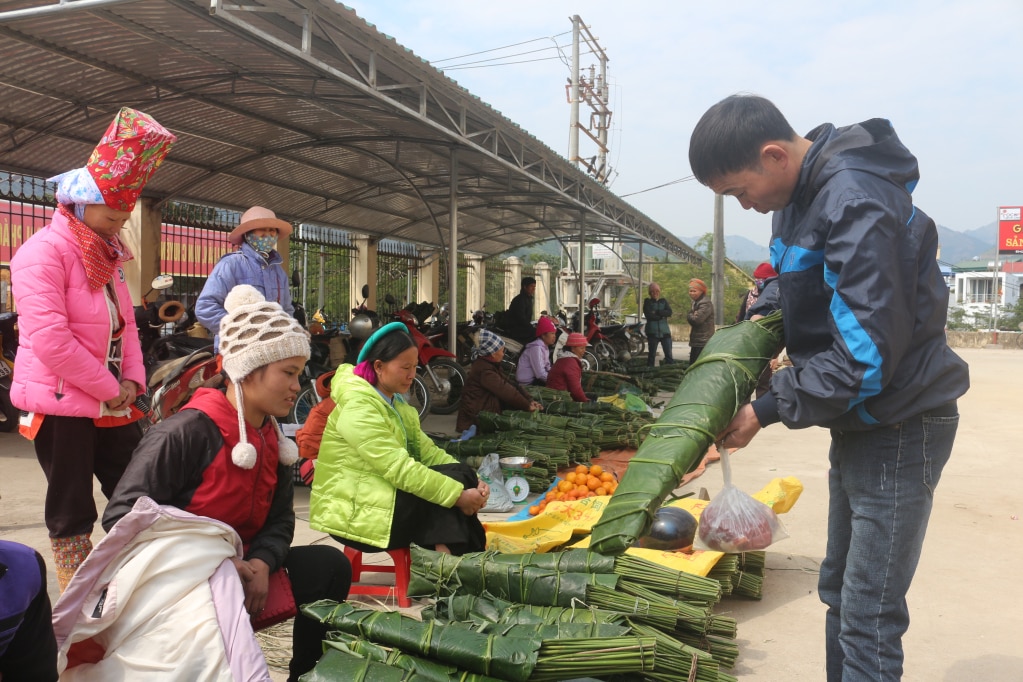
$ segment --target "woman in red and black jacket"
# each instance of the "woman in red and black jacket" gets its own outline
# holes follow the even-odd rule
[[[295,525],[291,466],[297,459],[297,447],[282,434],[274,418],[288,415],[300,388],[298,378],[309,356],[308,334],[277,304],[265,301],[255,288],[240,284],[226,299],[227,314],[221,322],[220,349],[227,378],[225,390],[200,389],[179,413],[152,428],[142,440],[108,504],[102,522],[108,531],[143,497],[226,523],[239,534],[245,555],[233,560],[243,587],[247,612],[256,617],[267,602],[271,573],[286,569],[296,605],[323,599],[344,601],[351,583],[351,566],[339,549],[327,545],[291,547]],[[289,680],[295,680],[314,666],[321,654],[327,627],[301,615],[295,618]]]
[[[580,333],[572,332],[565,343],[565,349],[560,357],[554,364],[548,376],[546,387],[554,389],[568,391],[575,402],[590,402],[592,398],[584,392],[582,385],[582,369],[581,358],[584,354],[588,344],[585,336]]]

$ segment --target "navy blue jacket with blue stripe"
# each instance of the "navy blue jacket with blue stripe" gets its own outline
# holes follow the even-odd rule
[[[893,424],[956,399],[969,389],[968,365],[947,346],[945,335],[948,291],[936,261],[938,238],[934,221],[913,205],[911,193],[919,178],[918,164],[887,120],[875,119],[840,129],[826,123],[805,136],[813,142],[802,163],[799,180],[788,206],[773,216],[771,260],[777,272],[787,351],[794,366],[774,374],[770,393],[752,403],[762,426],[781,421],[791,428],[821,426],[843,430],[864,430]]]

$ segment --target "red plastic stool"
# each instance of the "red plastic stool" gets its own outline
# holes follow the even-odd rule
[[[352,584],[349,590],[349,594],[358,595],[366,595],[387,596],[393,591],[396,596],[399,607],[406,608],[411,606],[412,602],[408,595],[408,589],[410,577],[411,556],[408,548],[402,548],[386,550],[394,565],[387,565],[363,564],[361,551],[345,546],[344,552],[352,567]],[[389,573],[395,574],[395,586],[363,584],[358,584],[362,571]]]

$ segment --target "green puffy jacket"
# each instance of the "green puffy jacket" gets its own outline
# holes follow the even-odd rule
[[[460,482],[428,468],[440,464],[458,461],[436,445],[421,430],[417,411],[396,395],[391,407],[372,385],[354,374],[352,365],[342,365],[337,371],[331,385],[331,396],[337,404],[327,421],[320,448],[310,500],[310,526],[315,530],[379,547],[387,547],[394,510],[396,488],[400,489],[443,507],[452,508],[464,489]]]

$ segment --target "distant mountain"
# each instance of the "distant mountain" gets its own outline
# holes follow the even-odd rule
[[[996,241],[995,224],[991,223],[987,226],[983,226],[970,231],[961,232],[939,225],[938,230],[940,250],[939,260],[946,263],[955,264],[972,258],[994,248]]]
[[[742,236],[725,234],[725,250],[727,258],[734,262],[742,264],[749,263],[757,264],[769,260],[769,249],[766,242],[762,244]],[[699,241],[700,237],[680,237],[683,242],[695,248],[695,244]]]
[[[940,249],[939,260],[952,265],[991,251],[996,244],[995,224],[991,223],[968,231],[957,231],[939,224],[938,229]],[[751,271],[757,264],[769,260],[769,250],[767,242],[760,243],[739,235],[725,235],[726,255],[730,260]],[[551,240],[502,254],[504,258],[513,255],[521,257],[537,252],[556,255],[560,253],[560,246],[557,241]],[[648,246],[644,248],[644,258],[658,259],[664,257],[664,252],[655,247]],[[682,242],[694,248],[701,237],[678,237]]]

